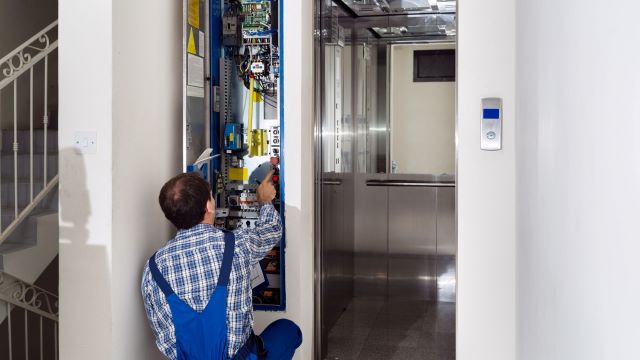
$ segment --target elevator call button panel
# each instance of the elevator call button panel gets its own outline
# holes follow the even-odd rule
[[[482,103],[481,132],[481,150],[494,151],[501,150],[502,146],[502,98],[483,98]]]

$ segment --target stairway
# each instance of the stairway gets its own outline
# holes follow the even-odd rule
[[[15,182],[13,145],[14,139],[14,131],[2,131],[1,135],[0,156],[0,204],[1,208],[0,225],[3,231],[8,227],[15,218],[15,204],[18,203],[18,214],[31,203],[30,183],[30,132],[21,130],[16,133],[19,147],[17,162],[18,195],[16,199],[14,186]],[[7,254],[32,247],[37,244],[37,228],[39,220],[45,216],[50,216],[58,212],[58,199],[57,190],[53,190],[31,213],[6,241],[0,244],[0,270],[2,270],[3,256]],[[33,194],[34,198],[44,187],[44,130],[34,130],[33,135]],[[51,180],[58,172],[58,135],[56,130],[47,130],[47,181]]]

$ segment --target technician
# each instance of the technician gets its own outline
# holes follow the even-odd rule
[[[257,189],[257,199],[261,204],[259,220],[254,228],[225,232],[214,227],[215,204],[209,183],[196,173],[179,174],[167,182],[160,191],[159,203],[167,219],[179,229],[176,236],[152,256],[144,267],[141,289],[148,318],[155,335],[158,348],[167,358],[180,360],[243,359],[291,359],[302,340],[301,330],[294,322],[282,319],[271,323],[259,337],[253,333],[252,294],[250,275],[252,266],[264,257],[281,238],[282,228],[279,215],[271,203],[276,193],[270,172]]]

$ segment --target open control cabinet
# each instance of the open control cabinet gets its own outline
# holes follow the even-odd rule
[[[184,162],[187,171],[198,171],[210,181],[216,200],[216,227],[227,230],[255,227],[260,211],[256,190],[260,181],[272,170],[276,194],[274,205],[284,225],[285,174],[282,159],[283,151],[282,142],[284,129],[283,116],[281,42],[282,38],[280,16],[282,9],[282,0],[184,0],[185,11],[184,60],[185,85],[184,96],[185,103],[183,140],[185,145]],[[252,271],[253,307],[258,310],[285,310],[284,229],[282,239]],[[202,76],[202,82],[193,79]],[[202,73],[198,73],[201,61]],[[205,18],[209,23],[203,24]]]

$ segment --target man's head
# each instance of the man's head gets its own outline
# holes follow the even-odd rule
[[[165,183],[160,192],[159,199],[159,204],[167,219],[173,223],[179,229],[188,229],[200,223],[213,223],[215,209],[215,205],[211,195],[211,189],[209,183],[202,178],[199,174],[193,173],[185,173],[176,176]]]

